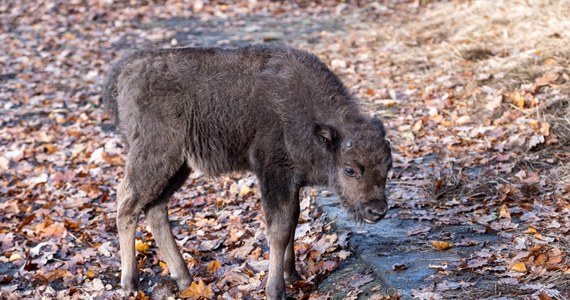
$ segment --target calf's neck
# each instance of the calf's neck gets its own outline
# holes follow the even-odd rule
[[[167,211],[168,198],[182,186],[193,169],[215,177],[226,172],[252,170],[259,180],[270,251],[270,259],[266,293],[268,299],[285,299],[285,285],[299,278],[295,268],[294,235],[299,215],[299,189],[308,185],[325,185],[336,191],[342,204],[356,220],[374,224],[384,216],[388,207],[385,192],[387,175],[392,163],[390,145],[386,139],[384,126],[379,119],[364,116],[338,77],[317,57],[307,52],[289,47],[252,46],[238,49],[203,48],[184,48],[140,51],[123,58],[112,70],[103,90],[103,101],[118,129],[128,150],[124,177],[117,189],[118,206],[117,217],[122,274],[121,285],[127,291],[138,290],[139,280],[134,247],[136,222],[143,211],[155,240],[179,289],[185,289],[193,280],[180,253],[170,227]]]

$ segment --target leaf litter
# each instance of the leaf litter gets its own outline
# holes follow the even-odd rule
[[[165,1],[155,5],[90,0],[79,6],[47,1],[32,2],[16,1],[0,4],[4,27],[0,32],[0,212],[0,296],[4,298],[121,298],[115,222],[115,188],[122,175],[124,148],[100,105],[99,86],[110,66],[120,55],[120,48],[166,47],[204,45],[193,39],[183,41],[173,28],[157,26],[156,20],[197,17],[202,23],[214,22],[223,28],[248,25],[236,38],[219,37],[217,45],[259,42],[285,42],[317,53],[343,80],[368,111],[385,119],[394,151],[394,168],[390,189],[392,206],[400,209],[395,218],[429,221],[432,225],[414,228],[407,235],[431,237],[440,227],[471,223],[474,232],[500,237],[459,261],[434,266],[433,284],[414,291],[416,299],[480,299],[488,297],[527,297],[542,299],[570,298],[569,264],[570,190],[570,116],[570,69],[568,8],[555,1],[496,1],[490,2],[398,1],[359,5],[332,1],[287,3],[253,2]],[[194,173],[185,188],[174,196],[169,210],[177,239],[195,281],[178,297],[242,299],[261,296],[268,267],[268,252],[256,184],[251,174],[231,174],[213,180]],[[296,244],[297,266],[304,279],[289,290],[295,298],[312,299],[327,297],[314,288],[352,252],[312,202],[317,192],[308,189],[304,194]],[[135,298],[144,299],[164,288],[171,297],[173,288],[156,280],[168,270],[143,220],[137,229],[137,255],[144,288]],[[327,15],[342,21],[342,30],[322,30],[293,37],[265,31],[247,16],[252,14],[288,22],[295,17],[327,21]],[[434,237],[432,246],[439,250],[478,246],[477,241],[457,237],[441,240]],[[371,274],[363,274],[346,285],[348,298],[357,296]],[[393,268],[405,272],[405,266],[397,264]]]

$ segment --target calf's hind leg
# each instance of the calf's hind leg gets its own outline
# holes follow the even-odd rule
[[[156,212],[152,208],[152,202],[160,203],[159,198],[168,190],[170,180],[176,175],[183,164],[182,152],[175,149],[160,149],[164,151],[150,151],[155,149],[148,145],[131,145],[131,149],[127,156],[125,176],[117,191],[118,199],[117,222],[121,260],[121,285],[126,292],[139,290],[139,276],[135,256],[134,239],[137,221],[143,209],[150,205],[148,211],[152,217],[151,227],[157,228],[153,232],[161,231],[159,244],[171,245],[172,232],[163,236],[164,218],[168,223],[164,203],[164,213]],[[158,138],[148,140],[161,145],[169,145]],[[184,274],[180,272],[180,278],[184,278]],[[181,263],[175,262],[176,266]],[[178,259],[174,257],[173,262]],[[169,249],[173,247],[165,246]]]
[[[126,175],[117,188],[118,207],[116,220],[119,238],[121,262],[121,285],[126,292],[137,291],[139,288],[139,276],[135,256],[134,240],[136,227],[139,216],[142,209],[130,189],[127,176]]]
[[[171,274],[171,278],[177,282],[179,290],[184,290],[190,284],[192,280],[185,262],[179,250],[172,232],[168,217],[167,206],[169,199],[175,191],[179,189],[188,177],[191,171],[185,162],[176,173],[169,181],[168,185],[157,199],[145,208],[145,214],[151,230],[157,244],[163,255]]]

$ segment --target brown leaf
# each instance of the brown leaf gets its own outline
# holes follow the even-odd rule
[[[489,261],[485,258],[480,257],[478,258],[470,259],[467,265],[470,268],[478,268],[487,265]]]
[[[534,259],[533,263],[537,265],[544,265],[548,259],[548,257],[545,253],[541,253]]]
[[[64,219],[64,223],[65,227],[69,230],[75,230],[80,228],[80,223],[79,221],[75,221],[67,219]]]
[[[374,280],[374,277],[371,275],[360,275],[359,274],[352,276],[350,279],[349,286],[353,288],[358,288]]]
[[[538,295],[539,300],[552,300],[553,298],[544,291],[541,291]]]
[[[538,87],[548,85],[554,82],[559,78],[559,74],[557,73],[553,73],[549,72],[544,74],[543,75],[535,80],[535,85]]]
[[[40,236],[43,238],[56,238],[57,240],[61,239],[63,235],[66,230],[64,224],[59,222],[56,222],[52,224],[42,229],[41,228],[41,232]]]
[[[230,254],[233,257],[241,259],[246,259],[248,255],[252,252],[255,247],[254,246],[254,239],[250,239],[245,242],[245,244],[231,251]]]
[[[68,270],[58,269],[59,270],[54,270],[46,274],[45,276],[49,282],[57,280],[62,278],[65,276],[70,276],[71,274]]]
[[[337,264],[335,261],[330,261],[330,260],[328,261],[323,261],[319,262],[319,269],[325,271],[331,272],[332,271],[336,268]]]
[[[392,268],[395,271],[402,271],[408,269],[408,265],[405,263],[397,263],[393,265]]]
[[[407,230],[407,235],[410,236],[426,233],[428,233],[431,229],[431,227],[426,225],[418,225],[420,226],[415,226]]]
[[[17,232],[21,230],[24,226],[28,225],[35,217],[36,216],[35,213],[32,213],[23,220],[22,221],[18,226],[16,229]]]

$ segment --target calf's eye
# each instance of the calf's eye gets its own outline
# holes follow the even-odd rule
[[[349,167],[345,167],[344,172],[345,175],[349,177],[353,177],[356,176],[356,172],[351,168]]]

